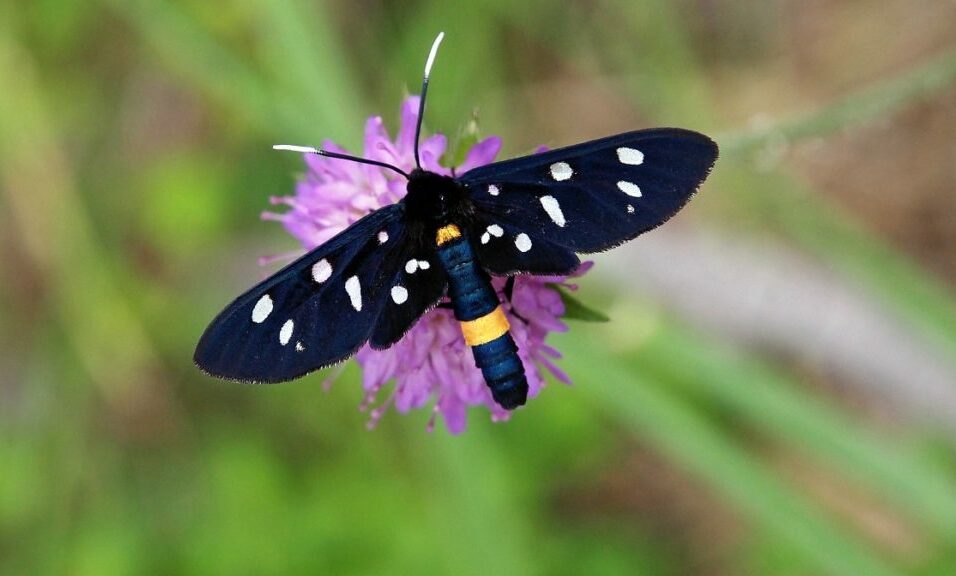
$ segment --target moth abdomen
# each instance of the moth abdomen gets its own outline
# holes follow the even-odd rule
[[[448,276],[449,295],[456,319],[460,322],[465,342],[471,348],[476,365],[482,372],[496,402],[504,408],[510,410],[524,404],[527,396],[528,388],[523,366],[518,355],[518,348],[509,332],[510,326],[488,275],[477,263],[470,242],[456,225],[450,224],[439,229],[436,235],[437,254]]]
[[[525,404],[528,392],[528,386],[523,366],[517,353],[518,349],[509,331],[486,343],[472,346],[472,351],[477,365],[481,370],[488,386],[491,390],[494,400],[505,409],[511,410]]]

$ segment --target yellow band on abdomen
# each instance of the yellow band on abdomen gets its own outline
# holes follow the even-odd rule
[[[442,245],[454,239],[461,237],[461,231],[455,224],[449,224],[437,230],[436,239],[437,245]]]
[[[487,343],[507,333],[510,327],[509,323],[500,305],[491,312],[481,317],[474,320],[461,322],[461,328],[465,341],[468,346],[475,346]]]

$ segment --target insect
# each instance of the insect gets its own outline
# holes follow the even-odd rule
[[[438,304],[451,308],[495,401],[508,411],[526,403],[528,385],[501,301],[489,277],[508,276],[504,297],[510,299],[515,274],[568,275],[579,266],[578,254],[608,250],[664,223],[687,202],[707,176],[718,156],[717,144],[704,135],[683,129],[661,128],[629,132],[542,153],[489,164],[452,177],[422,170],[418,148],[430,72],[443,34],[433,44],[426,63],[415,136],[415,169],[408,173],[398,167],[378,161],[307,147],[281,145],[274,147],[379,166],[407,178],[407,194],[401,201],[373,212],[237,298],[216,317],[200,339],[194,357],[197,366],[211,375],[233,380],[263,383],[288,381],[351,357],[366,343],[380,350],[397,343],[419,318]]]

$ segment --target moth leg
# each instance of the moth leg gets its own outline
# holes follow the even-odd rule
[[[523,317],[516,311],[512,300],[515,284],[516,276],[509,276],[506,281],[503,291],[505,297],[508,302],[510,308],[511,314],[526,324],[529,324],[528,320]]]
[[[515,283],[516,276],[508,276],[503,291],[506,298],[511,305]]]

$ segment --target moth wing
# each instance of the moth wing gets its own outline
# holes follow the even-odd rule
[[[507,218],[496,218],[490,214],[480,214],[475,220],[471,230],[471,239],[478,261],[485,270],[491,274],[504,276],[524,273],[544,275],[565,275],[574,271],[581,262],[573,251],[551,241],[540,232],[516,225]]]
[[[395,278],[386,310],[380,317],[371,337],[370,344],[373,348],[380,349],[388,348],[402,338],[422,316],[435,306],[445,293],[447,286],[447,279],[435,253],[434,246],[412,247],[399,259],[400,270]]]
[[[225,308],[212,322],[199,341],[194,357],[196,364],[207,373],[231,380],[265,383],[287,381],[343,360],[354,354],[371,336],[395,303],[391,297],[392,287],[403,278],[402,261],[413,249],[407,237],[401,205],[392,205],[369,214],[336,236],[249,290]]]
[[[662,224],[683,207],[709,173],[718,155],[717,145],[705,135],[683,129],[660,128],[626,133],[559,149],[478,167],[460,176],[459,180],[467,189],[480,219],[521,230],[526,234],[577,253],[597,252],[614,247]]]

